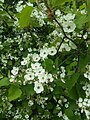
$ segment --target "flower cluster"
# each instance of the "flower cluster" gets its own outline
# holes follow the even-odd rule
[[[35,0],[17,1],[19,0],[13,2],[5,0],[0,0],[0,16],[1,14],[0,23],[0,104],[0,120],[6,119],[15,120],[61,120],[79,120],[90,119],[90,67],[89,63],[90,63],[89,57],[90,53],[90,32],[88,16],[88,3],[85,1],[82,2],[79,0],[77,2],[68,0],[60,1],[62,0]]]
[[[84,73],[84,77],[88,79],[89,81],[90,79],[90,65],[87,65],[86,68],[86,72]]]
[[[69,13],[65,15],[62,16],[62,14],[60,10],[58,9],[59,10],[55,11],[55,15],[57,16],[60,23],[62,23],[63,28],[65,32],[70,33],[74,31],[76,27],[75,23],[73,21],[75,17],[75,14]]]
[[[45,11],[47,9],[43,3],[42,3],[39,5],[40,9],[44,10],[42,11],[38,11],[38,9],[37,8],[32,11],[31,17],[37,18],[36,19],[38,23],[39,21],[39,25],[42,26],[45,24],[44,18],[45,20],[47,18],[46,13],[45,15],[43,11]]]
[[[28,56],[21,61],[21,66],[24,67],[22,66],[27,66],[27,70],[26,68],[24,78],[23,84],[25,84],[23,85],[30,84],[34,83],[34,90],[36,93],[40,93],[44,91],[44,85],[50,83],[51,81],[52,83],[54,79],[52,74],[47,72],[43,67],[41,63],[40,64],[40,60],[41,62],[46,61],[44,60],[48,58],[48,54],[50,56],[54,56],[57,52],[56,48],[54,47],[49,48],[43,47],[45,48],[40,49],[39,55],[38,53],[28,54]],[[13,67],[12,71],[11,69],[11,75],[12,73],[10,80],[10,82],[17,82],[16,80],[18,75],[19,69],[21,67]],[[29,68],[29,64],[31,64],[30,66]],[[34,51],[37,52],[39,51]],[[18,82],[20,82],[19,80]]]
[[[90,105],[90,84],[85,83],[87,84],[84,86],[83,87],[84,92],[85,90],[86,98],[79,98],[78,102],[77,103],[80,109],[81,109],[81,113],[85,112],[86,116],[88,120],[90,119],[90,109],[89,111]]]
[[[17,5],[16,4],[16,8],[15,8],[17,12],[20,12],[24,9],[22,8],[26,8],[25,7],[27,4],[28,6],[32,6],[34,5],[29,2],[26,2],[26,5],[24,3],[23,5],[23,1],[19,1]]]

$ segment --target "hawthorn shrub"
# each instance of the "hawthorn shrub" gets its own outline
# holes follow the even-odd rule
[[[90,0],[24,0],[20,1],[16,0],[0,0],[0,120],[90,120]]]

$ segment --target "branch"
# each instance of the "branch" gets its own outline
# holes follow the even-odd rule
[[[64,36],[64,38],[66,38],[73,42],[77,47],[77,43],[72,39],[68,37],[64,31],[63,27],[62,26],[55,17],[53,13],[53,17],[52,15],[53,19],[54,21],[55,19],[55,21],[59,26],[62,31],[62,32]],[[50,7],[48,5],[47,0],[44,0],[46,6],[50,13],[51,12],[52,14],[52,9],[50,9]],[[64,40],[63,41],[64,43]]]
[[[12,19],[15,21],[17,20],[9,13],[7,9],[6,9],[1,6],[0,6],[11,18]]]
[[[49,11],[51,11],[51,10],[48,5],[47,0],[44,0],[46,6]]]
[[[65,38],[69,39],[71,41],[77,46],[77,43],[73,40],[67,36],[63,29],[62,25],[59,23],[55,17],[56,16],[53,17],[55,21],[59,26],[61,29],[63,33]]]
[[[58,55],[59,50],[61,46],[64,41],[65,37],[64,36],[58,47],[56,55],[57,53]]]

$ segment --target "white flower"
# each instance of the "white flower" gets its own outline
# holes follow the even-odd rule
[[[39,66],[42,64],[38,63],[31,63],[32,70],[33,69],[38,69],[42,66]]]
[[[38,12],[36,9],[34,9],[31,14],[31,18],[32,17],[34,16],[38,18],[39,17],[39,13]]]
[[[40,83],[45,83],[46,81],[46,74],[41,74],[43,75],[39,75],[38,78]]]
[[[82,11],[81,9],[81,14],[86,14],[86,12],[84,8]]]
[[[42,68],[42,66],[38,69],[34,70],[35,74],[35,76],[39,76],[40,75],[45,74],[45,69]]]
[[[65,83],[64,78],[61,78],[61,80],[64,84]]]
[[[62,65],[61,68],[61,72],[60,77],[62,82],[65,83],[64,79],[65,77],[65,69]]]
[[[62,23],[64,31],[68,33],[73,32],[75,30],[76,26],[74,22],[72,21],[66,21]]]
[[[32,56],[33,61],[38,62],[40,60],[40,56],[37,54],[35,52]]]
[[[59,50],[60,52],[64,50],[65,48],[66,51],[70,51],[71,49],[71,47],[67,44],[69,43],[62,43],[62,44]]]
[[[41,93],[44,89],[43,85],[40,83],[36,81],[34,84],[34,91],[37,93]]]
[[[11,77],[9,81],[12,82],[16,81],[15,80],[15,76],[11,75]]]
[[[84,72],[84,77],[87,78],[88,78],[88,72],[86,72],[85,74]]]
[[[88,78],[90,81],[90,74],[89,72]]]
[[[23,1],[19,1],[18,4],[19,5],[23,3]]]
[[[29,100],[28,105],[31,106],[35,103],[31,100]]]
[[[65,77],[65,73],[64,72],[60,74],[60,77],[63,78]]]
[[[51,92],[54,90],[51,86],[50,88],[49,88]]]
[[[49,55],[53,56],[54,55],[58,52],[57,51],[55,47],[52,47],[48,49]]]
[[[23,1],[19,1],[16,7],[16,11],[19,12],[23,11],[21,10],[27,5],[22,5]]]
[[[39,18],[39,25],[42,26],[45,24],[44,20]]]
[[[75,14],[69,13],[68,14],[63,16],[64,19],[68,21],[69,21],[75,18]]]
[[[61,16],[57,19],[58,21],[58,22],[62,23],[64,20],[63,16]],[[56,25],[57,27],[57,24]]]
[[[59,50],[61,52],[64,48],[65,47],[63,42]],[[60,44],[60,43],[59,42],[59,44]]]
[[[72,49],[76,49],[78,47],[71,41],[69,41],[69,45]]]
[[[15,79],[14,78],[10,78],[9,82],[10,80],[10,82],[14,82]]]
[[[85,113],[88,120],[90,120],[90,111],[89,110],[85,110]]]
[[[31,73],[26,74],[24,77],[24,79],[27,81],[35,79],[34,78],[34,73],[31,72]]]
[[[21,65],[26,65],[27,64],[27,60],[25,58],[22,62],[21,60]]]
[[[31,67],[30,69],[29,67],[27,70],[26,68],[26,73],[31,73],[32,71]]]
[[[26,5],[17,5],[16,7],[16,11],[19,12],[21,12],[25,6]]]
[[[55,15],[59,17],[61,14],[60,10],[59,9],[55,11]]]
[[[13,70],[12,68],[11,72],[15,77],[18,73],[19,69],[18,67],[13,67]]]
[[[69,45],[66,43],[65,42],[64,47],[66,51],[70,51],[71,50],[71,46],[70,48]]]
[[[83,102],[83,99],[80,97],[78,101],[81,102]]]
[[[29,50],[27,51],[32,52],[32,49],[30,48],[27,49]]]
[[[78,103],[78,105],[80,108],[84,106],[83,105],[80,101],[80,103]]]
[[[4,3],[4,0],[0,0],[0,2]]]
[[[63,66],[61,66],[61,71],[64,72],[65,72],[65,67]]]
[[[84,73],[84,77],[89,79],[90,81],[90,71],[86,71],[86,73]]]
[[[29,115],[27,114],[26,113],[25,118],[28,120],[29,120]]]
[[[25,3],[29,6],[32,6],[33,8],[33,4],[29,2],[27,2]]]
[[[48,49],[46,48],[44,48],[40,50],[40,57],[44,59],[45,58],[47,58],[48,54]]]
[[[49,82],[53,82],[53,79],[52,74],[48,74],[47,77],[47,82],[46,80],[47,84]]]
[[[45,14],[40,11],[39,10],[40,18],[45,19],[43,18],[47,18],[46,14]]]
[[[61,110],[58,114],[58,117],[62,117],[63,115]]]
[[[21,12],[23,8],[22,4],[21,6],[17,6],[16,9],[17,12]]]
[[[69,119],[64,113],[63,118],[65,120],[69,120]]]

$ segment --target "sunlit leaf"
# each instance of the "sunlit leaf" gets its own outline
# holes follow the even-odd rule
[[[19,19],[19,23],[21,28],[27,27],[29,25],[30,21],[30,15],[33,9],[33,7],[29,6],[27,6],[24,8],[23,9],[19,15],[18,14]]]
[[[20,97],[22,93],[21,89],[16,86],[13,85],[9,88],[8,93],[8,97],[9,101],[12,101]]]
[[[10,79],[6,77],[0,80],[0,87],[4,86],[8,86],[10,84],[9,80]]]

